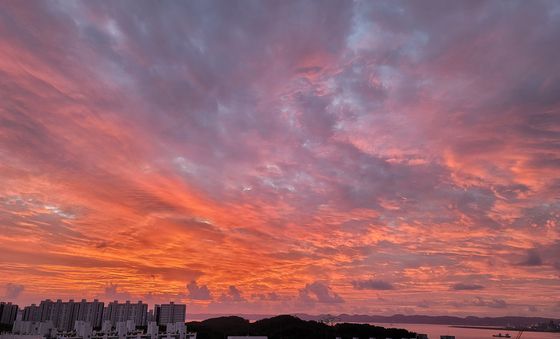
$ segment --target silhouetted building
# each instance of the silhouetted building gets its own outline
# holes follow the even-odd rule
[[[18,305],[13,304],[10,302],[6,303],[4,302],[0,302],[0,324],[9,325],[13,325],[13,324],[16,319],[18,311]]]
[[[38,315],[39,319],[36,320],[40,321],[43,321],[52,320],[53,307],[54,303],[49,299],[45,300],[43,300],[38,307]],[[62,302],[61,299],[60,302]],[[32,319],[27,319],[30,320]]]
[[[51,321],[54,327],[60,331],[70,331],[74,329],[76,321],[82,321],[90,323],[94,328],[101,327],[103,316],[103,303],[96,300],[92,302],[88,302],[84,299],[80,302],[75,302],[72,300],[65,302],[59,299],[55,302],[49,299],[40,302],[40,306],[32,305],[24,308],[22,319],[24,321],[42,322]]]
[[[40,317],[39,308],[37,305],[33,304],[28,306],[24,307],[22,315],[22,321],[40,321]]]
[[[154,305],[154,314],[156,321],[158,325],[165,325],[169,323],[176,323],[180,322],[184,323],[186,315],[186,304],[176,304],[171,302],[168,304]]]
[[[42,303],[48,304],[52,303],[52,308],[50,308],[50,313],[40,315],[41,319],[50,320],[52,321],[54,326],[60,331],[70,331],[74,329],[74,324],[77,319],[78,309],[78,304],[73,301],[72,299],[67,302],[63,302],[63,301],[59,299],[54,303],[49,300],[43,301]],[[41,305],[38,307],[41,308]]]
[[[133,304],[128,301],[124,303],[118,303],[118,300],[113,302],[109,303],[103,314],[103,320],[107,320],[111,321],[111,325],[114,326],[119,322],[125,322],[129,320],[132,320],[136,326],[147,326],[147,317],[148,305],[138,301],[138,303]]]
[[[103,319],[104,303],[100,302],[96,299],[92,302],[88,302],[84,299],[78,304],[78,312],[76,320],[79,321],[83,321],[90,324],[94,328],[100,328],[102,324]]]

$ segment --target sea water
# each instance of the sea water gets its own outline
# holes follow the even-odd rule
[[[410,331],[418,333],[423,333],[428,335],[429,339],[440,339],[440,335],[454,335],[456,339],[495,339],[492,335],[500,333],[504,334],[509,333],[512,339],[516,338],[519,331],[498,329],[484,329],[462,328],[452,327],[448,325],[418,324],[408,324],[394,323],[390,324],[386,323],[370,323],[373,325],[389,328],[403,328]],[[524,332],[521,337],[521,339],[560,339],[560,333],[540,332]]]

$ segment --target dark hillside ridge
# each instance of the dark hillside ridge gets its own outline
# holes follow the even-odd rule
[[[200,322],[188,322],[187,325],[189,332],[197,332],[197,338],[202,339],[221,339],[225,338],[229,335],[243,336],[248,335],[255,335],[268,336],[269,339],[313,339],[341,337],[343,339],[349,339],[354,337],[367,338],[371,337],[394,338],[416,338],[415,333],[402,329],[387,329],[382,327],[365,324],[360,324],[340,323],[332,326],[312,320],[303,320],[293,316],[287,315],[278,316],[264,319],[251,323],[247,320],[240,317],[232,316],[208,319]]]

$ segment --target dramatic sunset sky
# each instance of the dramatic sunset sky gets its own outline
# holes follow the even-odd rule
[[[0,1],[0,299],[25,305],[46,298],[186,302],[190,313],[317,313],[525,315],[560,316],[560,2],[552,1],[50,1]]]

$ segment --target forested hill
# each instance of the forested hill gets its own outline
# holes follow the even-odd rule
[[[197,339],[223,339],[230,335],[255,335],[268,336],[269,339],[310,339],[331,338],[340,337],[344,339],[356,337],[363,338],[375,337],[382,338],[415,338],[415,334],[403,329],[386,328],[364,324],[340,323],[332,326],[312,320],[306,321],[293,316],[284,315],[274,317],[260,320],[252,323],[247,320],[240,317],[233,316],[208,319],[200,322],[188,322],[187,327],[189,332],[197,332]]]

